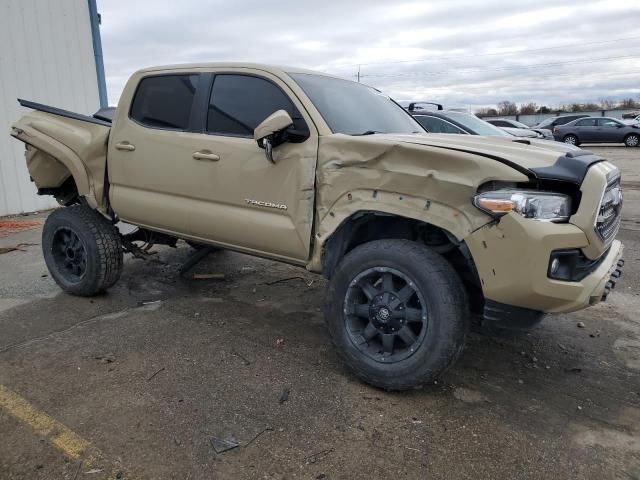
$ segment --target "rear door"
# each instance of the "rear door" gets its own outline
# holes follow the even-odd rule
[[[575,129],[578,137],[581,142],[588,142],[597,140],[597,124],[596,119],[590,118],[579,120],[575,123]]]
[[[192,130],[197,122],[198,100],[205,100],[207,85],[207,76],[196,72],[150,74],[142,78],[133,92],[124,92],[121,102],[131,108],[117,111],[109,141],[108,167],[111,186],[110,198],[113,209],[123,220],[169,233],[190,234],[188,215],[192,204],[188,199],[194,177],[188,173],[194,162],[192,155],[195,150]]]

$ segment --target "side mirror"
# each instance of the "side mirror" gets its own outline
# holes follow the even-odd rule
[[[278,110],[261,122],[254,130],[254,139],[258,144],[259,147],[265,149],[265,155],[271,163],[275,163],[273,156],[273,148],[287,140],[283,136],[284,130],[293,125],[293,121],[288,113],[284,110]]]

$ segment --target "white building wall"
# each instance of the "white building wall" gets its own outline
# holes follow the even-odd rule
[[[11,124],[29,110],[19,106],[16,99],[21,98],[85,114],[92,114],[99,109],[99,97],[88,4],[87,0],[0,0],[0,215],[35,211],[55,206],[56,202],[50,196],[36,196],[36,188],[30,180],[24,157],[24,144],[9,136]]]

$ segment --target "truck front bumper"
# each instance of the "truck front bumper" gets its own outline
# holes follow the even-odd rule
[[[572,249],[584,250],[589,248],[590,242],[584,232],[573,224],[559,224],[528,220],[514,212],[501,218],[497,224],[490,224],[472,233],[465,241],[472,255],[480,280],[485,299],[502,304],[548,313],[559,313],[580,310],[605,299],[621,274],[623,245],[615,239],[598,260],[595,268],[578,281],[567,281],[550,278],[548,273],[551,256],[554,251]]]

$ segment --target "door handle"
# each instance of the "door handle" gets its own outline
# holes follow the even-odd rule
[[[117,150],[128,151],[133,151],[135,150],[135,146],[131,144],[127,141],[123,141],[125,142],[117,143],[116,142],[115,147]]]
[[[193,153],[192,157],[197,160],[218,161],[220,160],[220,158],[217,154],[211,153],[211,152],[207,150],[202,150],[204,151],[198,151]]]

